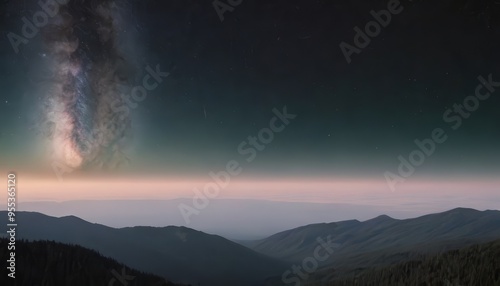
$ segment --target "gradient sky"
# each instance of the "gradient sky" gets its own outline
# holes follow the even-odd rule
[[[13,6],[1,14],[0,60],[0,171],[13,170],[26,179],[26,194],[18,195],[27,200],[67,200],[85,197],[93,199],[189,197],[194,182],[211,181],[207,173],[222,171],[229,160],[241,162],[243,172],[237,177],[248,184],[235,186],[237,196],[264,199],[316,201],[346,201],[363,204],[374,194],[391,192],[385,183],[384,171],[397,172],[398,156],[407,157],[416,148],[414,140],[429,138],[434,128],[442,128],[449,137],[416,171],[401,190],[417,190],[443,198],[456,194],[464,198],[469,191],[477,202],[499,201],[500,117],[500,87],[455,131],[442,118],[445,111],[474,93],[480,75],[500,81],[499,55],[500,41],[500,6],[491,0],[472,4],[467,1],[401,1],[404,9],[399,15],[393,15],[391,22],[360,54],[353,54],[351,64],[347,63],[339,47],[342,41],[353,44],[354,26],[362,27],[371,19],[370,10],[384,9],[388,1],[272,1],[244,1],[231,12],[226,12],[222,23],[210,2],[184,1],[131,1],[134,13],[130,20],[134,28],[125,39],[138,39],[126,49],[140,64],[137,68],[145,74],[145,65],[158,65],[172,74],[140,104],[133,114],[133,139],[127,152],[129,164],[121,169],[108,171],[94,170],[85,182],[106,178],[113,187],[87,189],[85,183],[72,183],[62,188],[44,157],[37,135],[38,90],[41,85],[36,73],[42,61],[37,37],[22,48],[19,54],[14,53],[6,36],[8,32],[21,30],[21,17],[32,15],[34,10]],[[248,163],[238,151],[239,144],[269,125],[275,107],[281,111],[284,106],[297,117]],[[141,190],[119,185],[125,178],[143,186]],[[272,192],[266,192],[259,182],[280,182]],[[53,179],[52,188],[40,183],[40,179]],[[301,188],[293,189],[288,182],[297,182]],[[318,181],[327,184],[318,188]],[[177,185],[178,181],[190,182]]]

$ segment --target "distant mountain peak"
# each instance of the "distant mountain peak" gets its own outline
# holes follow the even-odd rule
[[[60,217],[60,219],[73,220],[81,221],[88,222],[76,216],[72,215],[67,215],[69,216],[64,216]]]
[[[388,221],[394,221],[395,219],[387,215],[383,214],[384,215],[380,215],[372,219],[365,221],[366,222],[376,223],[380,223]]]
[[[444,213],[454,213],[458,212],[463,213],[467,212],[468,213],[480,213],[481,211],[475,209],[462,207],[459,207],[452,209]]]

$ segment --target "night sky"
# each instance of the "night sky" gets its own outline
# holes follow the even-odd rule
[[[229,159],[244,162],[248,156],[237,153],[239,144],[269,125],[274,108],[298,115],[250,162],[243,163],[246,176],[376,177],[381,179],[386,171],[396,172],[400,155],[407,158],[416,147],[414,140],[430,138],[434,128],[442,128],[449,137],[416,171],[418,175],[435,177],[474,176],[498,177],[499,167],[500,87],[486,100],[455,130],[443,118],[444,112],[474,93],[480,76],[500,82],[500,5],[493,0],[473,1],[401,1],[403,12],[392,16],[390,23],[348,63],[339,45],[344,42],[354,46],[355,27],[362,27],[373,18],[369,11],[387,9],[387,1],[243,1],[231,11],[225,11],[222,22],[211,1],[131,1],[125,3],[127,25],[120,34],[129,63],[136,70],[131,82],[140,83],[149,64],[171,74],[131,112],[132,134],[125,150],[128,164],[119,169],[125,172],[149,172],[161,175],[201,175],[224,168]],[[38,143],[38,108],[41,103],[37,92],[41,87],[40,72],[44,63],[39,34],[15,53],[6,34],[10,32],[20,33],[23,15],[31,18],[36,9],[8,3],[1,8],[0,75],[0,170],[47,172],[50,168]]]

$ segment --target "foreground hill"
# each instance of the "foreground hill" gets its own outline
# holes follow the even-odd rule
[[[363,222],[355,220],[332,223],[314,224],[282,232],[262,240],[250,242],[245,245],[256,251],[267,254],[276,258],[299,264],[304,258],[311,256],[318,245],[318,237],[325,239],[329,237],[338,247],[328,259],[319,265],[334,267],[337,271],[346,273],[355,269],[395,263],[411,259],[414,253],[436,253],[466,246],[490,241],[500,238],[500,211],[479,211],[471,209],[458,208],[443,213],[433,214],[411,219],[399,220],[386,216],[382,216]]]
[[[282,275],[296,264],[302,265],[307,257],[309,261],[317,254],[329,252],[326,259],[318,262],[306,282],[328,283],[334,279],[344,279],[347,284],[353,276],[368,275],[367,269],[381,268],[403,262],[421,259],[422,255],[431,255],[476,244],[500,239],[500,212],[458,208],[446,212],[428,215],[412,219],[398,220],[383,215],[364,222],[353,220],[340,222],[309,225],[279,233],[266,239],[247,243],[248,248],[218,236],[183,227],[141,227],[113,228],[98,224],[93,224],[73,216],[57,218],[31,212],[16,212],[18,226],[17,238],[36,240],[49,240],[78,245],[96,250],[102,254],[141,271],[150,272],[173,281],[198,285],[265,285],[283,285]],[[319,253],[315,253],[321,243],[323,250]],[[0,227],[0,233],[5,233],[5,225]],[[325,242],[332,247],[324,248]],[[0,216],[7,214],[0,211]]]
[[[434,256],[430,256],[417,260],[410,261],[379,269],[366,270],[350,278],[332,282],[327,285],[332,286],[345,286],[364,285],[368,286],[391,285],[441,285],[445,286],[452,285],[500,285],[500,239],[496,241],[484,244],[476,245],[462,249],[450,251]],[[310,283],[305,285],[326,285],[323,283]]]
[[[122,263],[139,270],[153,273],[177,281],[194,284],[199,282],[203,285],[255,285],[271,275],[278,275],[289,265],[256,252],[219,236],[211,235],[184,227],[164,227],[160,228],[150,227],[111,228],[103,225],[93,224],[73,216],[57,218],[30,212],[17,212],[16,215],[19,226],[17,234],[18,238],[34,240],[49,240],[78,245],[99,251],[103,255],[111,257]],[[0,232],[5,233],[4,226],[0,226]],[[0,216],[6,216],[6,212],[0,212]]]
[[[46,241],[39,241],[29,242],[20,240],[16,242],[16,267],[15,280],[11,278],[7,277],[7,270],[5,266],[0,269],[0,285],[34,286],[39,285],[65,285],[78,286],[101,285],[121,285],[118,279],[127,276],[127,285],[132,286],[146,285],[151,286],[169,286],[180,285],[168,281],[161,277],[131,269],[109,258],[105,258],[95,251],[78,246]],[[0,256],[4,262],[9,256],[10,251],[7,248],[8,240],[4,238],[0,238]]]

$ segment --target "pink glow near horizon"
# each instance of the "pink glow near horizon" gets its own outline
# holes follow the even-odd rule
[[[352,178],[327,178],[259,179],[253,179],[233,178],[226,188],[222,189],[216,199],[248,199],[299,202],[330,203],[345,203],[365,205],[420,205],[442,203],[455,204],[455,206],[464,206],[469,203],[470,207],[487,208],[500,204],[500,179],[465,179],[443,180],[419,179],[409,180],[399,186],[396,192],[392,193],[383,179],[378,180],[371,178],[356,179]],[[185,198],[194,198],[193,188],[201,190],[212,180],[199,178],[195,179],[149,178],[109,178],[77,179],[66,181],[57,181],[38,178],[27,178],[19,177],[17,197],[19,202],[36,201],[100,200],[151,200]],[[6,193],[2,193],[0,200],[6,200]]]

